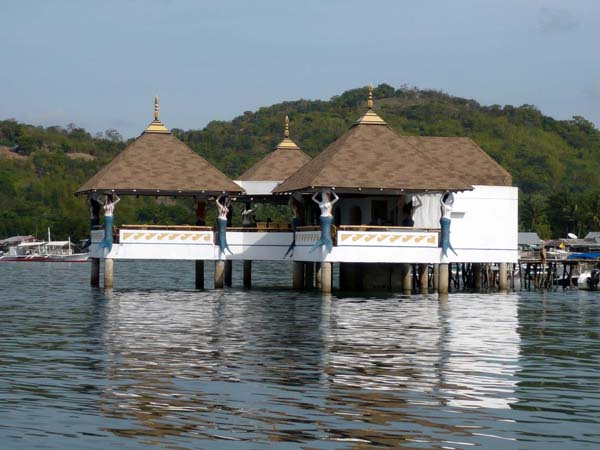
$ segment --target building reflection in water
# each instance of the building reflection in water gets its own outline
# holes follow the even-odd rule
[[[130,424],[110,431],[151,443],[196,438],[260,442],[334,440],[385,445],[401,442],[447,442],[449,435],[459,440],[474,436],[466,418],[457,421],[456,412],[467,414],[471,410],[490,410],[491,421],[514,400],[514,376],[519,353],[515,296],[491,296],[471,302],[469,296],[455,295],[445,302],[433,297],[400,297],[381,299],[341,299],[288,291],[255,290],[251,291],[201,292],[196,291],[150,292],[126,291],[113,292],[106,308],[104,339],[109,380],[102,396],[102,413]]]

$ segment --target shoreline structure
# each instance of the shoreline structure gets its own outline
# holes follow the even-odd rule
[[[448,264],[467,265],[480,281],[483,264],[498,264],[498,285],[500,290],[508,290],[508,264],[518,263],[518,189],[512,186],[512,176],[469,138],[400,136],[373,109],[372,89],[370,85],[366,112],[347,132],[311,160],[289,136],[289,121],[286,115],[283,140],[273,151],[233,181],[175,137],[159,119],[158,101],[155,97],[154,119],[142,134],[79,189],[75,195],[195,197],[199,212],[197,225],[174,226],[130,224],[109,230],[91,229],[91,285],[99,286],[100,261],[104,261],[104,288],[113,287],[113,261],[121,259],[194,260],[196,269],[196,287],[204,288],[204,261],[215,262],[215,289],[231,284],[231,260],[244,260],[244,287],[251,287],[252,261],[293,261],[293,287],[299,289],[316,287],[329,294],[332,288],[332,264],[340,263],[340,290],[371,290],[390,289],[411,293],[416,282],[423,293],[431,288],[443,295],[448,293],[451,274]],[[204,225],[203,214],[207,203],[226,196],[245,203],[248,213],[252,203],[289,204],[295,214],[292,224],[258,223],[254,226],[231,227],[231,219],[219,229]],[[109,252],[99,244],[109,238],[115,242]],[[219,244],[224,242],[233,254],[226,254]]]

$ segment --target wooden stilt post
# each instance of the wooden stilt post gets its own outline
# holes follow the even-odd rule
[[[107,288],[112,288],[113,286],[113,270],[114,266],[113,263],[114,263],[113,259],[109,258],[105,258],[104,261],[104,287]]]
[[[569,288],[573,287],[572,286],[572,278],[573,264],[569,264],[569,276],[568,274],[569,280]],[[579,273],[581,273],[580,271]]]
[[[98,287],[100,282],[100,259],[98,258],[90,258],[91,266],[91,270],[90,285],[94,287]]]
[[[225,260],[225,264],[224,281],[225,286],[230,287],[232,286],[232,260]]]
[[[304,289],[304,263],[296,261],[293,264],[293,289]]]
[[[429,268],[428,264],[419,264],[419,273],[420,289],[421,293],[428,293],[429,287]]]
[[[515,289],[515,278],[516,264],[513,263],[510,267],[511,267],[511,269],[509,273],[510,283],[510,287],[511,291],[514,291]]]
[[[522,267],[522,265],[519,261],[519,275],[520,285],[520,289],[521,291],[524,287],[524,279]]]
[[[435,292],[438,292],[439,288],[439,264],[434,264],[433,277],[433,287]]]
[[[321,289],[323,293],[331,293],[332,289],[332,262],[321,262]]]
[[[204,260],[196,260],[195,263],[195,287],[198,289],[204,289]]]
[[[408,294],[412,293],[412,283],[411,264],[403,264],[403,290],[404,294]]]
[[[223,289],[224,287],[225,264],[225,260],[216,260],[215,262],[214,279],[214,285],[215,289]]]
[[[321,263],[317,262],[318,263],[315,263],[316,270],[316,274],[315,278],[316,282],[316,288],[320,290],[322,287],[321,283],[322,279],[321,267]]]
[[[481,263],[476,263],[472,264],[474,281],[473,285],[474,289],[478,292],[481,291],[482,287],[482,267]]]
[[[449,268],[447,263],[445,264],[439,264],[439,286],[438,291],[440,295],[447,295],[449,290]]]
[[[252,260],[244,260],[243,263],[243,287],[247,289],[251,288],[252,281]]]
[[[314,263],[312,262],[307,262],[303,265],[305,265],[305,277],[304,282],[306,290],[307,289],[313,289],[314,287]]]
[[[507,291],[508,289],[507,276],[507,263],[499,263],[499,290],[502,291]]]

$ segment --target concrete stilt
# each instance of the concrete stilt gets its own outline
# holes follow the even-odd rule
[[[444,295],[448,294],[449,288],[449,268],[447,263],[445,264],[439,264],[439,285],[438,290],[439,294]]]
[[[433,279],[433,288],[435,292],[438,292],[439,288],[439,264],[434,264]]]
[[[321,289],[323,293],[331,293],[332,289],[332,263],[328,262],[321,262]]]
[[[321,271],[321,263],[317,263],[319,262],[315,263],[316,273],[315,279],[316,281],[316,288],[320,290],[322,286],[321,283],[322,274]]]
[[[499,287],[500,291],[507,291],[508,289],[507,276],[507,263],[499,263]]]
[[[429,268],[428,264],[419,264],[419,271],[420,289],[421,293],[428,293],[429,287]]]
[[[243,263],[243,287],[247,289],[251,288],[252,280],[251,282],[252,274],[252,260],[244,260]]]
[[[114,267],[113,263],[114,263],[113,259],[109,258],[105,258],[104,263],[104,287],[107,288],[112,288],[113,286],[113,269]]]
[[[296,261],[293,264],[293,289],[304,289],[304,263]]]
[[[204,289],[204,260],[196,260],[195,263],[195,287],[198,289]]]
[[[403,271],[402,269],[403,277],[403,292],[406,294],[410,294],[412,291],[412,282],[411,265],[409,264],[403,264]]]
[[[472,266],[473,270],[474,284],[474,289],[477,291],[481,291],[482,287],[482,267],[481,263],[474,263]]]
[[[308,289],[313,289],[314,287],[314,263],[312,262],[309,262],[305,263],[305,288]]]
[[[216,260],[215,262],[214,281],[214,285],[215,289],[223,289],[224,285],[225,265],[225,261],[223,260]]]
[[[94,287],[98,287],[100,282],[100,259],[98,258],[90,258],[91,264],[91,270],[90,285]]]
[[[232,260],[225,260],[225,264],[224,281],[225,286],[230,287],[232,286]]]

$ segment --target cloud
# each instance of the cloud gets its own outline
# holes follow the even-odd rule
[[[541,8],[539,19],[539,23],[542,33],[549,34],[565,33],[576,29],[579,25],[579,23],[572,13],[566,10],[560,9]]]

